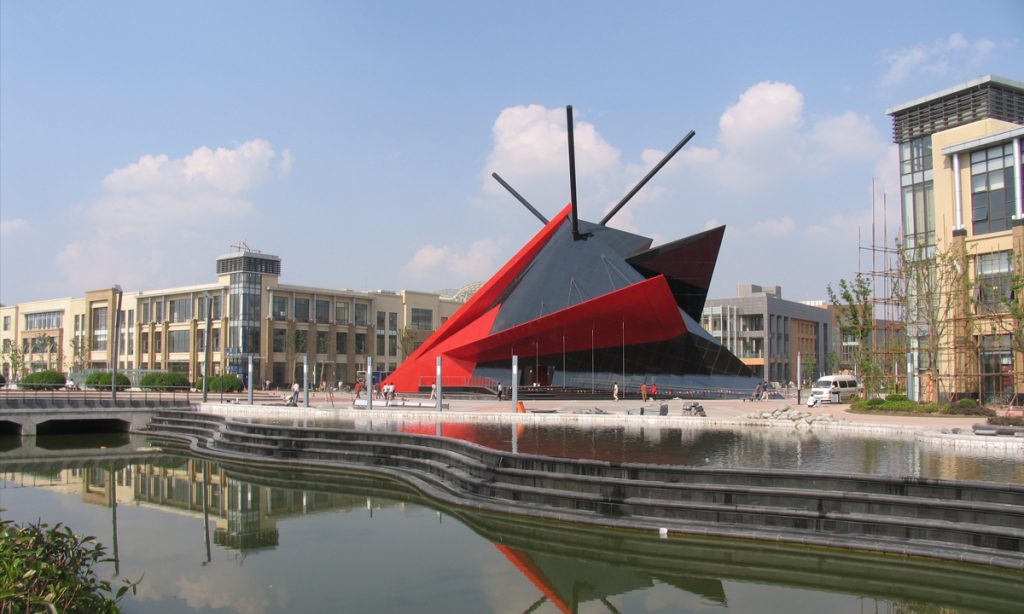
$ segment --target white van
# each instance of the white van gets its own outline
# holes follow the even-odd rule
[[[850,399],[857,396],[859,391],[859,386],[856,377],[851,375],[828,375],[822,377],[813,384],[811,391],[811,395],[820,401],[825,402],[830,402],[832,397],[833,390],[838,390],[840,397],[840,402],[846,402]]]

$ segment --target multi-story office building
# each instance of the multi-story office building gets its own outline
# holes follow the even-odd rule
[[[76,374],[93,369],[109,369],[116,352],[119,370],[135,375],[154,370],[182,372],[193,381],[202,375],[206,351],[208,315],[210,319],[211,374],[234,373],[245,376],[251,356],[255,381],[280,386],[303,380],[303,363],[308,365],[311,383],[355,382],[358,372],[366,370],[366,356],[374,356],[374,370],[391,371],[462,305],[460,301],[422,292],[358,291],[307,287],[280,283],[281,261],[277,256],[251,251],[242,251],[217,258],[215,282],[185,287],[131,292],[113,288],[87,292],[84,297],[45,300],[0,307],[0,340],[3,352],[0,368],[7,379],[18,379],[16,362],[24,373],[49,368]],[[119,302],[121,318],[114,322]]]
[[[827,371],[827,355],[836,350],[833,315],[831,309],[783,299],[781,286],[737,285],[737,296],[733,298],[708,299],[702,312],[702,326],[757,374],[766,381],[783,383],[798,382],[797,363],[799,354],[803,376],[798,379],[812,379]]]
[[[974,396],[989,401],[1014,397],[1019,391],[1024,356],[1016,351],[1006,324],[1005,300],[1014,270],[1019,274],[1024,250],[1024,204],[1021,193],[1022,177],[1021,140],[1024,135],[1024,83],[995,76],[986,76],[886,110],[893,120],[893,139],[899,146],[902,217],[902,247],[913,258],[931,259],[936,268],[951,254],[959,261],[950,266],[966,276],[970,296],[942,314],[941,321],[920,319],[928,304],[947,298],[918,296],[908,310],[908,342],[907,367],[908,393],[915,398]],[[949,287],[940,289],[944,294],[953,290]]]

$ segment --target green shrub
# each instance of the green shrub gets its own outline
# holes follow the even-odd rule
[[[878,398],[874,398],[866,400],[862,405],[872,408],[876,408],[885,404],[886,402],[885,400]],[[859,406],[861,403],[858,403]]]
[[[141,379],[140,386],[142,389],[153,390],[172,390],[187,389],[191,387],[187,377],[183,373],[167,372],[154,372],[146,375]]]
[[[995,410],[989,408],[978,406],[975,402],[974,406],[966,406],[954,404],[950,408],[950,413],[955,415],[974,416],[993,416],[997,415]]]
[[[53,370],[44,370],[28,374],[23,378],[20,385],[26,389],[49,390],[62,388],[66,384],[66,379],[63,373]]]
[[[108,370],[101,372],[94,372],[88,376],[84,385],[88,388],[107,390],[111,389],[111,374]],[[128,377],[122,373],[117,373],[117,390],[123,390],[129,388],[131,383]]]
[[[208,391],[213,392],[237,392],[244,389],[244,385],[240,378],[233,374],[225,374],[210,377],[209,382]],[[202,379],[200,378],[196,383],[197,390],[202,388]]]
[[[59,524],[51,528],[46,524],[33,524],[23,527],[14,525],[11,521],[3,520],[0,524],[0,612],[22,611],[26,612],[51,611],[114,613],[120,611],[118,603],[127,590],[137,583],[127,582],[113,594],[110,582],[98,579],[94,570],[96,564],[109,561],[104,547],[93,538],[76,536],[70,529]]]
[[[907,396],[903,394],[888,394],[885,399],[887,401],[899,402],[903,401],[907,401],[909,400]]]
[[[979,406],[978,402],[971,398],[963,398],[956,401],[956,405],[961,409],[967,409],[976,408]]]
[[[6,379],[2,373],[0,373],[0,386],[4,385],[7,383]]]

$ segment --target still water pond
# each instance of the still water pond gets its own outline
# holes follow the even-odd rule
[[[673,539],[510,518],[437,505],[402,484],[380,478],[320,470],[284,472],[247,463],[215,463],[185,454],[145,453],[146,439],[126,437],[49,443],[48,460],[11,460],[16,448],[0,458],[0,518],[18,521],[64,522],[79,532],[93,534],[116,555],[118,576],[142,580],[124,603],[129,612],[646,612],[1019,612],[1020,574],[729,540]],[[104,572],[114,575],[113,563]]]
[[[340,420],[332,418],[316,420],[259,420],[280,424],[413,433],[442,436],[464,440],[495,449],[530,454],[619,461],[733,468],[761,468],[856,474],[925,477],[947,479],[1024,483],[1024,464],[1021,457],[995,449],[951,449],[917,441],[911,434],[903,438],[871,436],[849,431],[814,431],[778,428],[670,428],[549,426],[369,419],[359,420]]]

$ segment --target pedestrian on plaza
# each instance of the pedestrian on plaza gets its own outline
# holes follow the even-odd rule
[[[357,381],[354,388],[355,392],[355,399],[359,399],[361,398],[362,388],[362,383],[361,381]]]
[[[291,389],[292,393],[290,401],[290,405],[297,406],[299,395],[299,386],[297,382],[293,382]]]
[[[652,384],[650,391],[650,398],[652,401],[656,401],[657,394],[658,390],[656,384]]]
[[[501,401],[503,396],[503,384],[499,381],[497,385],[496,397],[498,401]]]
[[[432,383],[431,388],[430,396],[430,400],[435,400],[436,398],[436,383]]]
[[[617,383],[616,382],[613,386],[613,400],[618,402],[619,398],[619,388]]]
[[[648,398],[648,388],[646,384],[647,383],[643,383],[640,388],[641,395],[642,399],[643,402],[647,402]]]

